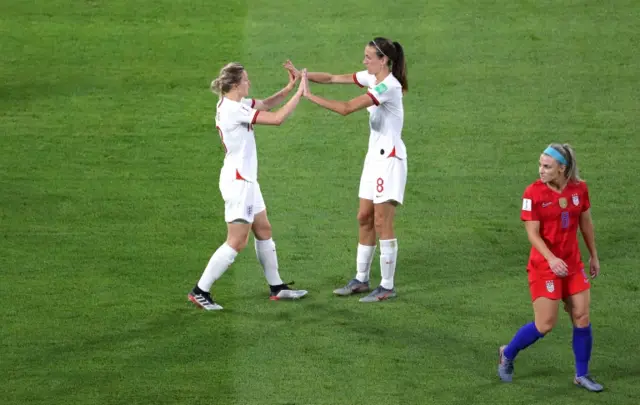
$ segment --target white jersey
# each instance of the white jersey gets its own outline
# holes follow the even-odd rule
[[[259,111],[253,108],[256,100],[244,98],[238,102],[222,97],[217,105],[215,123],[225,150],[224,163],[220,173],[220,181],[230,181],[234,179],[239,179],[253,182],[257,181],[258,162],[254,132],[254,127]]]
[[[367,93],[372,99],[375,105],[367,108],[370,114],[369,122],[370,128],[370,137],[367,158],[385,158],[394,156],[405,160],[407,156],[406,148],[401,137],[402,133],[404,117],[402,84],[391,73],[381,82],[376,85],[376,77],[365,70],[353,74],[353,81],[361,87],[368,87]]]

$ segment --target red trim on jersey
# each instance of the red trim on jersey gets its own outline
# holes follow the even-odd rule
[[[252,101],[251,108],[255,108],[254,107],[256,103],[256,100],[252,98]]]
[[[364,87],[363,85],[358,82],[356,72],[355,74],[354,72],[352,77],[355,84],[362,88]]]
[[[258,116],[260,112],[261,111],[256,111],[256,112],[251,122],[251,125],[254,125],[256,122]]]
[[[246,181],[246,179],[242,177],[242,176],[236,168],[236,178],[237,180],[241,180]]]
[[[376,106],[379,106],[380,103],[379,102],[375,96],[371,93],[368,91],[366,94],[370,97]]]
[[[395,146],[394,146],[391,152],[388,157],[388,158],[395,157],[396,157],[396,150]]]

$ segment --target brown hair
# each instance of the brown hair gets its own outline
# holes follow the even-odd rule
[[[401,83],[403,92],[408,91],[407,70],[403,47],[397,42],[393,42],[386,38],[381,37],[377,37],[370,41],[368,45],[376,49],[376,53],[379,58],[386,56],[389,60],[389,66],[394,77]]]

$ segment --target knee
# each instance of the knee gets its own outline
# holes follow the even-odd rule
[[[267,240],[271,238],[272,236],[272,228],[270,222],[265,222],[267,223],[261,224],[258,226],[254,227],[254,233],[255,237],[259,240]]]
[[[574,326],[578,327],[579,328],[584,328],[588,326],[589,326],[590,321],[588,311],[576,312],[575,310],[572,314],[572,319]]]
[[[392,231],[392,224],[383,211],[376,211],[374,215],[374,222],[375,228],[378,233],[383,233],[387,231]]]
[[[374,218],[373,217],[372,212],[364,211],[362,211],[362,210],[358,212],[357,217],[358,222],[361,227],[373,227]]]
[[[555,325],[556,321],[556,319],[552,317],[543,317],[545,318],[537,319],[535,320],[535,324],[536,328],[541,334],[545,335],[551,332]]]
[[[237,252],[244,250],[247,245],[248,241],[248,233],[244,235],[229,235],[227,239],[226,243],[231,247]]]

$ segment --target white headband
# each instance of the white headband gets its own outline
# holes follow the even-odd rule
[[[387,56],[388,57],[380,48],[376,43],[374,39],[373,41],[372,41],[374,45],[378,51],[379,52],[384,56]]]

